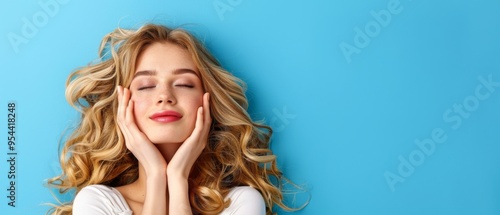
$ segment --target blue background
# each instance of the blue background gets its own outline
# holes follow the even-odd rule
[[[291,180],[307,189],[308,193],[297,193],[297,205],[310,195],[309,206],[295,214],[500,214],[500,86],[500,1],[488,0],[469,1],[389,0],[359,1],[253,1],[247,0],[79,1],[40,0],[36,1],[3,1],[0,10],[0,59],[1,67],[0,90],[0,193],[0,210],[2,214],[44,214],[48,207],[42,204],[55,201],[43,181],[59,173],[57,147],[64,130],[76,122],[78,115],[66,102],[64,96],[65,79],[73,69],[85,65],[97,57],[97,48],[103,36],[118,26],[134,28],[151,21],[177,26],[184,25],[197,34],[227,69],[247,82],[251,116],[255,119],[265,119],[275,130],[272,146],[282,169]],[[17,121],[16,208],[8,207],[7,190],[7,104],[12,101],[16,103]],[[30,22],[38,31],[22,32]],[[26,43],[12,42],[14,35],[24,38]],[[428,141],[423,150],[414,141]],[[434,129],[443,131],[433,141]],[[483,82],[490,80],[495,83],[488,88]],[[49,10],[43,7],[53,2]]]

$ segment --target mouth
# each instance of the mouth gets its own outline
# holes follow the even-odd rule
[[[151,119],[154,121],[164,123],[173,122],[178,120],[182,118],[182,116],[180,113],[173,111],[160,111],[150,116],[150,120]]]

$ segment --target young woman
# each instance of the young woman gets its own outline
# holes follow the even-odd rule
[[[252,121],[247,112],[247,102],[244,92],[244,83],[222,68],[215,58],[191,35],[182,29],[170,29],[162,25],[148,24],[136,30],[118,29],[104,37],[99,50],[100,62],[78,69],[69,76],[66,92],[68,102],[82,113],[80,123],[65,143],[60,160],[63,171],[61,175],[51,179],[49,183],[64,192],[70,189],[76,189],[76,196],[72,204],[64,204],[51,209],[52,214],[192,214],[273,214],[273,206],[277,205],[287,210],[292,209],[283,204],[281,189],[282,174],[276,166],[276,158],[268,147],[272,130],[268,126]],[[271,184],[272,179],[277,185]]]

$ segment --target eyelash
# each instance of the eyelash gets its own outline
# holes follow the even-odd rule
[[[138,92],[139,91],[147,89],[154,88],[154,86],[144,86],[146,87],[142,87],[138,88]]]
[[[174,86],[179,87],[183,87],[190,88],[194,88],[194,86],[193,85],[185,84],[178,84]],[[154,86],[144,86],[146,87],[142,87],[138,88],[138,91],[144,90],[156,87]]]
[[[194,86],[193,85],[185,84],[178,84],[174,86],[181,87],[194,88]]]

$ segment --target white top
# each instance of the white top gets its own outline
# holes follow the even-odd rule
[[[76,196],[73,203],[73,215],[133,215],[132,211],[119,191],[114,188],[103,185],[89,185],[91,186],[84,187]],[[232,188],[225,200],[231,199],[231,205],[222,211],[221,215],[265,215],[265,204],[262,195],[254,188],[247,186],[240,186]]]

